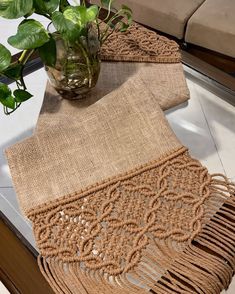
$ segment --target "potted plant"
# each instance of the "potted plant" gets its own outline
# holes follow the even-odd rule
[[[100,0],[101,4],[99,8],[97,5],[91,5],[87,7],[84,0],[80,5],[72,5],[66,0],[4,0],[0,2],[0,16],[4,18],[11,19],[24,18],[18,27],[16,35],[8,37],[8,43],[12,46],[18,49],[23,50],[21,55],[17,61],[12,62],[12,57],[10,51],[0,43],[0,76],[5,76],[15,81],[17,88],[12,92],[6,84],[0,82],[0,101],[4,108],[5,115],[13,112],[25,101],[31,98],[33,95],[27,91],[27,87],[24,81],[23,74],[25,65],[32,54],[37,51],[45,65],[50,81],[60,94],[66,98],[76,98],[85,93],[95,86],[98,78],[100,67],[100,63],[99,54],[100,48],[105,41],[115,30],[124,31],[128,28],[132,20],[132,12],[128,7],[124,5],[118,10],[113,8],[113,0]],[[38,21],[33,18],[34,14],[42,15],[52,21],[47,29]],[[100,12],[102,8],[106,8],[106,16],[103,23],[99,18]]]

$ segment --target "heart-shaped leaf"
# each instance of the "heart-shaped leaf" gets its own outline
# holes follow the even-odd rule
[[[26,20],[21,23],[18,28],[17,34],[8,38],[8,43],[14,47],[18,49],[32,49],[40,47],[50,40],[50,38],[48,33],[40,22],[30,19],[31,20]]]
[[[66,39],[71,42],[75,42],[78,39],[81,27],[76,23],[75,22],[75,17],[70,16],[70,18],[73,18],[73,21],[65,18],[65,17],[61,12],[57,11],[53,13],[52,18],[53,23],[58,32]]]
[[[4,99],[10,95],[11,95],[11,91],[9,87],[5,84],[0,82],[0,99]]]
[[[55,11],[58,7],[60,2],[60,0],[47,0],[49,1],[41,0],[34,0],[33,2],[33,6],[36,12],[37,13],[41,13],[41,14],[45,13],[49,13],[50,14]]]
[[[13,92],[13,93],[15,97],[15,101],[18,102],[23,102],[31,98],[33,95],[26,91],[24,90],[18,89]]]
[[[16,19],[21,17],[29,13],[32,9],[33,4],[33,0],[1,0],[0,3],[0,16],[10,19]]]
[[[55,11],[58,7],[60,2],[60,0],[51,0],[49,1],[44,1],[46,9],[47,12],[51,13]]]
[[[66,19],[72,22],[80,27],[84,25],[86,22],[86,8],[84,6],[80,6],[72,7],[70,6],[64,10],[63,14],[65,18]]]
[[[94,5],[90,6],[88,9],[87,7],[86,14],[86,20],[87,22],[91,22],[95,20],[98,14],[98,12],[99,10],[97,5]]]
[[[10,78],[15,80],[20,79],[22,70],[23,69],[23,65],[21,64],[14,64],[10,65],[5,71],[4,69],[4,75]]]
[[[4,99],[1,99],[0,97],[0,102],[5,106],[9,108],[14,109],[15,107],[15,100],[13,96],[9,96]]]
[[[1,43],[0,46],[0,72],[4,71],[10,64],[11,60],[11,54],[9,50],[4,46]]]
[[[15,107],[15,101],[13,96],[12,95],[10,88],[5,84],[0,82],[0,102],[5,106],[9,108],[14,109]]]
[[[38,48],[39,52],[39,54],[41,58],[45,65],[50,66],[55,66],[56,60],[56,43],[55,41],[51,36],[50,40],[41,47]]]

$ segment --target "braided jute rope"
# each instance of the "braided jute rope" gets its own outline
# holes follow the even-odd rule
[[[27,215],[33,223],[35,236],[40,252],[38,260],[41,271],[56,293],[70,293],[103,294],[114,293],[119,294],[126,293],[197,293],[216,294],[228,287],[235,269],[235,185],[229,182],[227,178],[220,174],[210,175],[205,167],[190,157],[186,148],[182,147],[156,161],[152,161],[135,169],[91,186],[86,189],[29,211]]]

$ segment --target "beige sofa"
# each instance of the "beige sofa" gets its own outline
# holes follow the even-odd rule
[[[135,20],[155,29],[173,36],[186,42],[206,48],[223,54],[235,58],[235,0],[144,0],[114,0],[118,7],[123,3],[132,8]],[[99,4],[100,0],[94,0],[90,2]]]
[[[186,29],[186,33],[185,38],[186,42],[201,46],[223,54],[235,58],[235,0],[206,0],[199,9],[195,11],[195,12],[189,20]]]

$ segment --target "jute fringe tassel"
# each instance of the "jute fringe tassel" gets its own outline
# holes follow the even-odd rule
[[[182,149],[162,160],[150,163],[126,174],[107,181],[78,194],[71,195],[56,203],[51,203],[46,207],[31,212],[29,216],[33,222],[37,243],[41,253],[38,260],[41,271],[56,293],[97,294],[155,293],[159,294],[184,293],[216,294],[227,288],[232,278],[235,268],[235,186],[225,177],[219,174],[209,175],[207,171],[198,161],[191,159],[186,150]]]

